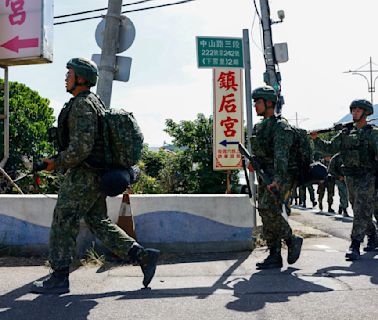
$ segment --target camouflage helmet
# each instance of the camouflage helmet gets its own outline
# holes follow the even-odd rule
[[[85,58],[73,58],[68,61],[66,66],[68,69],[72,69],[75,71],[75,75],[79,76],[83,78],[88,82],[90,86],[95,86],[97,82],[98,72],[97,65],[92,61]]]
[[[350,106],[350,112],[352,112],[352,109],[357,107],[362,109],[365,110],[366,114],[369,115],[373,114],[373,108],[372,103],[364,99],[355,99],[357,100],[353,100]]]
[[[252,93],[252,98],[253,100],[262,99],[266,101],[271,101],[274,103],[278,102],[277,101],[277,96],[276,92],[273,87],[269,86],[263,86],[255,89]]]

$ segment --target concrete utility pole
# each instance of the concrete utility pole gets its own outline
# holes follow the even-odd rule
[[[271,27],[272,23],[270,16],[270,9],[268,0],[260,0],[261,17],[262,23],[263,34],[264,54],[266,67],[266,71],[264,75],[264,82],[272,87],[280,94],[281,89],[280,82],[281,80],[279,74],[276,70],[276,63],[274,48],[273,44]],[[282,106],[283,102],[279,101],[276,107],[276,113],[281,113]]]
[[[108,9],[106,17],[105,27],[101,54],[101,58],[99,68],[99,80],[97,86],[97,93],[104,102],[107,107],[110,107],[112,89],[112,85],[116,68],[116,55],[119,44],[119,32],[121,21],[122,0],[109,0],[108,5]]]
[[[378,77],[378,76],[376,76],[373,81],[373,73],[378,72],[378,70],[373,70],[373,62],[371,56],[369,62],[358,69],[356,70],[350,70],[343,72],[346,73],[351,73],[354,75],[359,75],[363,77],[367,81],[368,87],[368,91],[371,95],[371,101],[372,105],[374,104],[373,101],[373,95],[375,91],[375,82]],[[369,70],[361,70],[364,66],[369,65]],[[369,78],[363,74],[364,73],[369,73]]]

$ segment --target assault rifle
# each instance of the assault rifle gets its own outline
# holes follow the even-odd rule
[[[340,131],[344,129],[350,130],[353,129],[354,125],[354,123],[355,122],[351,121],[350,122],[336,123],[332,127],[316,130],[311,130],[311,132],[316,132],[320,134],[323,133],[327,133],[335,131]],[[378,118],[371,118],[373,119],[368,119],[367,122],[370,122],[378,120]]]
[[[249,160],[253,167],[255,172],[266,185],[270,185],[272,182],[271,178],[265,173],[258,160],[256,156],[250,154],[243,144],[239,143],[238,146],[239,151],[244,158]],[[281,201],[280,191],[274,187],[270,189],[275,198],[276,203],[280,204],[282,209],[281,213],[283,217],[287,222],[288,216],[289,210],[285,201]],[[247,169],[246,164],[244,159],[243,164],[244,171],[247,177]],[[249,190],[250,198],[252,193]],[[249,185],[246,186],[251,190]],[[249,181],[247,178],[247,183]]]

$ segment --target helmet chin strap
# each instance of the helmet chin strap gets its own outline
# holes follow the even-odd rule
[[[360,117],[358,117],[360,118],[353,122],[355,122],[356,123],[362,120],[365,115],[365,118],[367,118],[368,114],[367,116],[365,109],[364,111]]]
[[[68,92],[72,94],[74,90],[78,87],[83,86],[85,86],[85,84],[79,84],[78,80],[78,76],[75,75],[75,80],[74,84],[71,89],[67,89],[67,93]]]

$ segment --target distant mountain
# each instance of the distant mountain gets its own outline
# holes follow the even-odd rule
[[[338,121],[335,123],[346,122],[352,121],[352,117],[350,113],[349,113],[346,115]],[[378,118],[378,106],[377,104],[373,106],[374,112],[373,114],[368,117],[368,119]],[[378,125],[378,120],[374,120],[376,121],[369,122],[376,125]]]

